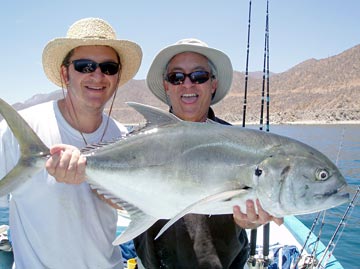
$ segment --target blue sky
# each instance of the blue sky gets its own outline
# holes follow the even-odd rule
[[[201,39],[213,47],[220,49],[229,55],[236,71],[245,71],[249,0],[225,0],[221,1],[201,0],[164,1],[148,0],[117,1],[67,0],[39,1],[15,0],[3,2],[0,10],[1,18],[1,39],[2,63],[0,67],[2,86],[0,97],[10,103],[22,102],[36,94],[56,91],[58,87],[49,82],[43,72],[41,60],[43,47],[53,38],[65,36],[69,26],[77,20],[86,17],[99,17],[105,19],[115,28],[118,38],[132,40],[141,45],[144,55],[142,65],[135,79],[144,79],[153,58],[159,50],[183,38],[194,37]],[[321,59],[338,54],[360,43],[360,27],[359,20],[360,0],[300,0],[296,1],[284,0],[269,0],[270,15],[269,19],[270,35],[270,71],[280,73],[310,58]],[[266,0],[252,0],[250,59],[250,71],[262,70],[264,45]]]

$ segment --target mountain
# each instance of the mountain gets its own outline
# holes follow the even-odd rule
[[[337,55],[320,60],[312,59],[307,60],[282,73],[271,73],[269,80],[270,101],[269,105],[270,123],[292,123],[310,121],[325,123],[360,122],[360,44]],[[112,115],[123,123],[138,123],[144,119],[124,103],[128,101],[143,103],[167,110],[167,106],[155,98],[146,87],[145,80],[131,80],[119,89],[113,108]],[[229,94],[219,103],[213,107],[218,116],[230,122],[241,122],[243,118],[243,111],[245,80],[245,73],[234,71],[233,81]],[[262,89],[263,81],[261,72],[249,73],[247,89],[246,122],[259,123],[260,119]],[[46,95],[35,95],[24,103],[13,104],[16,110],[49,100],[63,98],[62,89]],[[266,101],[263,107],[264,119],[266,115]],[[266,100],[266,87],[264,100]]]

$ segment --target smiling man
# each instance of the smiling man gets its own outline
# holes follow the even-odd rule
[[[171,103],[172,112],[180,118],[187,121],[202,122],[206,121],[212,97],[216,90],[217,86],[217,81],[214,75],[214,70],[211,70],[208,59],[204,56],[200,54],[191,52],[186,52],[175,55],[168,65],[164,83],[164,88]]]
[[[85,159],[80,157],[81,168],[74,165],[74,158],[79,158],[80,151],[54,146],[50,152],[54,155],[48,159],[46,166],[50,174],[44,169],[11,193],[10,210],[10,227],[16,268],[123,268],[120,247],[112,245],[117,226],[117,211],[94,194],[88,183],[84,181]],[[64,90],[64,97],[59,100],[51,101],[34,106],[20,112],[21,114],[47,147],[62,143],[82,148],[89,144],[94,144],[118,138],[127,133],[126,127],[103,112],[107,101],[113,102],[118,88],[134,77],[138,70],[142,59],[142,51],[139,45],[131,41],[117,39],[115,32],[111,25],[99,18],[84,18],[71,25],[66,36],[53,39],[43,49],[43,69],[49,80]],[[0,179],[16,165],[20,155],[18,142],[7,124],[3,121],[0,125]]]
[[[241,212],[238,206],[234,204],[234,215],[211,215],[213,216],[190,214],[186,215],[169,228],[159,239],[153,240],[162,227],[166,224],[167,220],[160,220],[144,233],[134,239],[137,253],[143,265],[147,268],[243,268],[248,256],[248,240],[244,228],[254,228],[271,220],[281,223],[282,219],[273,218],[258,205],[259,210],[257,215],[254,209],[254,201],[247,201],[246,214]],[[233,71],[231,62],[228,56],[221,51],[210,47],[202,41],[195,39],[184,39],[160,51],[154,59],[147,76],[147,84],[151,92],[158,98],[169,106],[170,112],[185,121],[204,122],[209,119],[218,123],[230,125],[217,117],[210,106],[222,100],[229,91],[232,81]]]

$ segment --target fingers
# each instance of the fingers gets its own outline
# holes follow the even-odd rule
[[[256,204],[258,211],[258,222],[262,224],[266,224],[268,222],[272,220],[272,216],[269,214],[262,208],[260,203],[258,199],[256,200]]]
[[[273,217],[272,221],[276,223],[276,224],[280,226],[281,225],[284,223],[284,218],[279,218]]]
[[[249,220],[247,214],[242,213],[242,212],[239,206],[234,206],[233,209],[233,215],[235,223],[239,226],[245,229],[253,229],[259,226],[255,223]]]
[[[283,224],[284,220],[283,218],[277,218],[271,215],[262,208],[259,200],[257,198],[256,203],[258,210],[259,220],[260,218],[260,223],[265,224],[271,221],[275,222],[278,226],[279,225]]]
[[[260,215],[258,215],[256,212],[255,205],[253,201],[251,200],[247,200],[246,203],[246,211],[248,219],[253,223],[257,223],[262,224],[260,221]],[[259,213],[260,214],[260,211]]]
[[[245,228],[250,228],[252,229],[264,224],[269,223],[267,222],[273,221],[280,226],[283,222],[283,218],[278,218],[274,217],[267,212],[262,208],[260,203],[258,199],[256,201],[256,206],[255,208],[255,203],[251,200],[247,200],[246,203],[246,214],[242,213],[240,207],[238,206],[234,206],[233,211],[234,219],[235,221],[240,227]]]
[[[72,184],[79,184],[85,181],[85,176],[86,158],[80,154],[80,151],[75,147],[67,145],[56,145],[50,149],[51,157],[47,160],[46,164],[46,168],[49,174],[53,176],[59,182],[67,183]]]

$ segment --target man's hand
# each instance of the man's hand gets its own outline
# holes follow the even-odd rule
[[[86,158],[80,154],[80,150],[75,147],[70,145],[61,144],[52,146],[50,150],[51,157],[47,160],[46,164],[46,168],[49,174],[53,176],[59,182],[71,184],[79,184],[85,181],[85,176]]]
[[[246,214],[242,213],[240,206],[234,206],[233,209],[233,214],[235,223],[241,227],[245,229],[253,229],[258,227],[271,221],[274,221],[277,225],[281,225],[284,221],[283,218],[277,218],[272,216],[265,211],[264,210],[261,206],[259,201],[257,198],[256,202],[256,206],[258,210],[258,213],[256,213],[254,201],[250,200],[246,200]]]

